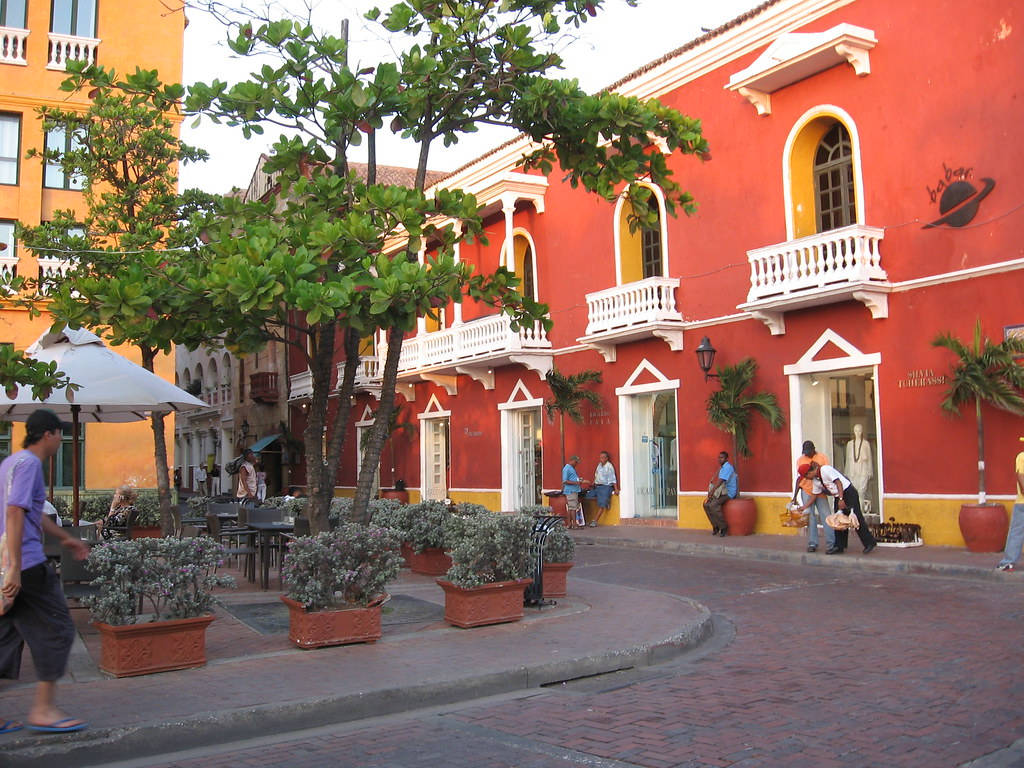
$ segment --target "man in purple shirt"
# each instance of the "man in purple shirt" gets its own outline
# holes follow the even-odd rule
[[[34,701],[27,717],[29,729],[46,732],[67,732],[83,729],[86,723],[68,716],[55,706],[56,681],[64,675],[75,632],[58,576],[43,552],[43,532],[61,541],[77,559],[88,557],[88,546],[62,529],[42,512],[46,496],[41,463],[57,453],[62,441],[62,423],[52,411],[40,408],[29,416],[22,450],[5,459],[0,467],[0,539],[3,543],[2,558],[4,576],[0,592],[7,609],[0,617],[0,678],[18,679],[23,647],[28,645],[39,680]],[[0,719],[0,734],[19,730],[22,726],[16,721]]]

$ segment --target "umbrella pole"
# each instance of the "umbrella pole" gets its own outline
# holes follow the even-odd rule
[[[76,404],[71,405],[72,419],[72,428],[73,450],[72,464],[73,486],[73,525],[79,526],[80,505],[79,490],[80,464],[80,448],[79,441],[80,433],[79,414],[81,406]]]

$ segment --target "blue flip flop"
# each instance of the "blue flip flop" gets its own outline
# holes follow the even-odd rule
[[[27,726],[30,730],[47,733],[66,733],[78,731],[86,728],[88,724],[84,722],[80,722],[72,725],[63,725],[61,724],[74,722],[77,718],[66,718],[47,725],[40,725],[28,724]]]
[[[23,726],[20,722],[13,720],[6,720],[0,727],[0,735],[16,732],[22,730]]]

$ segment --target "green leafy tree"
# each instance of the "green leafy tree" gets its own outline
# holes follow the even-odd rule
[[[138,70],[121,79],[111,69],[70,64],[73,72],[60,86],[67,93],[87,92],[90,102],[84,112],[46,105],[38,111],[46,129],[61,129],[75,138],[68,149],[29,150],[29,156],[58,166],[65,175],[82,179],[85,217],[70,210],[57,211],[52,220],[35,227],[20,227],[18,237],[36,254],[63,257],[68,265],[65,276],[25,281],[32,294],[25,299],[35,313],[45,307],[54,316],[55,326],[90,327],[112,345],[132,345],[139,350],[143,367],[152,372],[159,355],[169,353],[175,343],[196,346],[217,336],[217,319],[202,296],[181,290],[183,275],[192,275],[198,270],[197,231],[188,223],[191,217],[212,207],[212,198],[195,191],[177,193],[177,168],[180,163],[203,160],[206,153],[180,143],[170,111],[185,92],[181,85],[163,84],[155,71]],[[171,531],[170,498],[163,413],[153,412],[151,419],[162,528]]]
[[[275,340],[295,345],[307,361],[313,382],[305,439],[312,530],[323,530],[348,424],[360,339],[379,332],[386,342],[380,402],[361,463],[354,504],[355,518],[365,521],[372,480],[395,405],[395,386],[404,336],[415,330],[418,318],[465,299],[491,304],[507,316],[513,331],[522,323],[550,325],[545,307],[517,292],[518,280],[504,268],[484,275],[454,258],[455,245],[484,236],[476,199],[461,189],[427,187],[428,160],[437,142],[450,146],[485,123],[519,129],[540,147],[523,159],[523,168],[552,172],[557,165],[571,184],[611,199],[634,179],[646,176],[665,190],[668,210],[692,210],[692,200],[672,178],[660,142],[672,153],[703,154],[707,148],[697,121],[659,103],[610,93],[586,94],[575,81],[548,78],[562,60],[544,46],[567,24],[579,25],[602,4],[577,0],[410,0],[367,14],[390,38],[395,58],[366,65],[349,63],[353,57],[345,37],[319,34],[308,22],[248,18],[232,25],[229,44],[240,56],[259,56],[263,66],[242,83],[216,81],[191,87],[186,110],[240,126],[247,137],[273,126],[285,130],[264,170],[279,173],[278,186],[265,201],[226,200],[221,216],[207,225],[213,259],[200,288],[228,324],[227,342],[245,351]],[[379,181],[377,133],[386,129],[417,145],[418,160],[412,180],[403,186]],[[655,220],[640,187],[632,187],[636,227]],[[337,390],[332,386],[333,356],[340,349],[346,361]],[[326,431],[328,395],[338,394],[335,422]],[[353,162],[365,144],[365,165]]]
[[[941,407],[950,414],[960,415],[964,405],[974,404],[977,428],[979,483],[979,504],[986,504],[985,465],[985,451],[982,403],[986,403],[1000,410],[1019,416],[1024,416],[1024,367],[1018,361],[1024,354],[1024,337],[1010,337],[997,344],[983,336],[981,322],[978,318],[975,328],[973,342],[967,345],[949,332],[939,334],[932,342],[933,346],[946,348],[958,358],[950,370],[949,383]]]
[[[574,374],[565,375],[553,367],[546,375],[546,381],[552,393],[552,398],[545,401],[545,409],[550,420],[556,412],[559,418],[562,466],[566,464],[565,437],[565,416],[567,415],[577,424],[584,422],[581,407],[584,401],[596,406],[603,404],[599,394],[591,389],[586,389],[585,385],[602,382],[602,374],[595,370],[584,370]]]
[[[720,389],[709,396],[706,405],[709,421],[715,426],[731,435],[733,443],[733,455],[738,464],[738,457],[750,457],[749,438],[753,417],[760,414],[773,430],[781,429],[786,421],[774,393],[749,391],[755,378],[758,366],[754,359],[748,357],[733,366],[722,366],[717,368]]]

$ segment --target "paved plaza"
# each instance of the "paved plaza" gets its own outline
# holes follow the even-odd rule
[[[989,768],[1024,765],[1024,712],[1019,657],[1024,579],[991,570],[998,557],[939,547],[809,556],[795,536],[759,536],[719,539],[694,531],[624,527],[582,532],[568,598],[516,624],[470,630],[452,630],[436,619],[441,590],[430,579],[406,574],[393,589],[396,605],[382,642],[309,652],[291,649],[268,607],[277,596],[244,590],[225,596],[208,636],[210,662],[206,668],[121,680],[109,680],[94,670],[95,640],[85,623],[72,677],[61,686],[61,703],[73,714],[88,717],[93,727],[83,734],[49,738],[23,733],[0,737],[0,765],[215,766],[421,766],[443,761],[447,766],[962,766]],[[25,712],[31,687],[22,684],[0,688],[0,714],[8,718]]]

